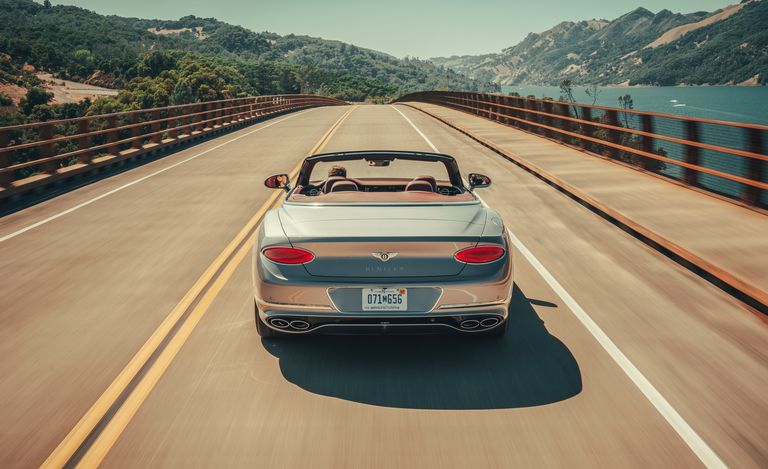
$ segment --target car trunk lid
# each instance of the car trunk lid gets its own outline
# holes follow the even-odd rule
[[[325,277],[366,278],[454,276],[460,273],[465,265],[452,257],[456,251],[476,244],[482,233],[485,222],[485,213],[478,203],[461,205],[411,206],[315,206],[285,205],[280,212],[282,226],[292,245],[310,250],[316,258],[305,266],[310,275]]]

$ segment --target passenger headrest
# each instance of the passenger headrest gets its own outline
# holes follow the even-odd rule
[[[350,181],[339,181],[332,185],[331,192],[358,191],[358,187],[354,182]]]
[[[405,190],[408,191],[434,192],[430,183],[422,180],[415,180],[408,183]]]
[[[340,176],[330,176],[326,181],[322,188],[323,193],[327,193],[332,191],[333,186],[337,183],[341,181],[345,181],[348,180],[344,177]]]
[[[429,183],[432,187],[432,191],[436,191],[437,189],[437,185],[435,177],[431,176],[419,176],[415,178],[414,177],[413,181],[425,181]]]

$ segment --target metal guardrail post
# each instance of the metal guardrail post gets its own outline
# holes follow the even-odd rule
[[[263,114],[263,109],[265,106],[264,101],[265,103],[265,98],[263,97],[258,97],[256,101],[257,116],[262,116]]]
[[[178,130],[177,128],[181,122],[183,126],[183,120],[176,119],[179,113],[179,108],[172,108],[168,110],[167,115],[168,118],[175,118],[166,123],[165,128],[167,131],[167,137],[173,139],[177,138],[178,134]]]
[[[143,134],[142,133],[142,126],[138,125],[131,128],[131,137],[135,139],[131,143],[131,148],[136,149],[141,149],[143,145],[143,140],[139,138],[136,138]],[[131,123],[136,124],[140,123],[140,117],[139,113],[131,114]]]
[[[700,142],[699,129],[699,124],[695,121],[687,120],[685,126],[686,140],[696,142]],[[700,151],[699,147],[689,145],[685,145],[685,162],[694,165],[699,165],[700,155]],[[683,180],[688,184],[694,186],[698,185],[698,171],[690,168],[684,168]]]
[[[222,103],[212,103],[211,107],[213,111],[211,114],[213,120],[210,127],[214,128],[222,125],[222,110],[221,112]]]
[[[151,126],[151,131],[153,135],[151,137],[151,142],[156,144],[160,144],[163,136],[160,132],[161,128],[161,122],[154,122]],[[156,110],[151,113],[151,120],[156,121],[160,119],[160,112]],[[171,121],[167,121],[165,124],[167,128]]]
[[[537,112],[542,112],[542,101],[530,101],[530,109]],[[541,115],[536,113],[530,113],[531,119],[534,123],[543,124],[543,120]],[[543,134],[545,130],[537,126],[530,126],[530,130],[538,134]]]
[[[506,125],[510,124],[509,114],[510,116],[510,109],[504,106],[509,106],[509,100],[507,96],[502,96],[499,96],[501,106],[499,110],[503,117],[499,120]]]
[[[524,107],[524,103],[517,97],[509,97],[508,100],[513,106],[517,108]],[[521,119],[524,118],[524,114],[518,109],[513,109],[515,110],[510,110],[513,117]],[[513,119],[512,124],[517,127],[519,127],[522,125],[518,121]]]
[[[55,156],[55,149],[56,145],[52,143],[49,143],[38,146],[41,158],[46,158]],[[39,133],[39,138],[42,140],[49,140],[53,138],[54,132],[54,126],[51,124],[46,124],[41,127]],[[43,164],[41,168],[43,172],[50,173],[54,173],[59,167],[59,161],[55,160]]]
[[[530,120],[530,114],[527,110],[530,108],[530,103],[526,100],[521,100],[520,103],[521,111],[518,111],[518,116],[523,122],[518,121],[518,126],[524,130],[528,131],[532,128],[528,123]]]
[[[747,140],[749,144],[749,148],[751,152],[762,155],[766,154],[765,142],[762,130],[753,128],[745,129]],[[752,180],[766,182],[766,177],[765,170],[766,162],[755,158],[750,158],[748,164],[748,178]],[[763,190],[754,186],[744,185],[741,198],[745,202],[752,205],[760,205]]]
[[[553,103],[547,100],[541,101],[541,107],[542,111],[548,114],[553,114]],[[548,115],[542,117],[543,123],[545,125],[552,127],[554,123],[552,117]],[[552,131],[548,129],[544,129],[544,135],[550,138],[555,138],[556,134]]]
[[[525,112],[525,118],[526,124],[525,129],[530,132],[536,133],[540,133],[539,128],[534,125],[529,124],[529,122],[539,122],[539,115],[532,112]],[[525,101],[525,108],[534,111],[539,111],[538,101]]]
[[[209,105],[205,103],[202,103],[197,106],[197,110],[196,114],[194,118],[199,125],[195,126],[195,130],[199,132],[203,132],[208,124],[204,122],[208,116],[208,107]]]
[[[580,133],[587,137],[593,137],[593,126],[585,123],[580,123]],[[592,109],[587,107],[582,108],[582,120],[592,122]],[[581,147],[587,151],[593,151],[593,146],[591,141],[586,139],[581,139]]]
[[[560,129],[565,130],[571,130],[571,122],[565,119],[561,118],[566,115],[568,111],[566,107],[559,103],[552,103],[552,113],[559,117],[554,117],[555,121],[554,126]],[[554,136],[557,137],[557,135]]]
[[[571,132],[578,131],[578,125],[567,119],[571,117],[570,110],[569,106],[562,103],[554,104],[555,108],[555,115],[562,116],[556,120],[558,120],[557,127],[563,130]],[[572,137],[568,137],[571,144],[578,144],[579,140]],[[554,138],[558,138],[558,135],[554,135]]]
[[[616,110],[605,110],[605,116],[608,124],[617,128],[619,125],[618,115]],[[608,141],[615,144],[620,144],[621,136],[619,131],[614,129],[610,129],[607,131]],[[608,147],[608,156],[617,160],[619,156],[619,151],[613,148]]]
[[[640,149],[645,152],[652,153],[654,152],[654,138],[648,135],[640,135]],[[654,121],[652,115],[641,115],[641,130],[652,135],[654,132]],[[652,170],[657,165],[657,161],[647,157],[643,159],[643,168],[647,170]]]
[[[88,149],[91,145],[91,138],[88,134],[90,130],[90,119],[84,119],[79,121],[78,120],[78,125],[77,134],[83,134],[84,136],[77,139],[77,143],[78,149],[83,150]],[[92,152],[88,151],[79,155],[79,162],[86,164],[90,164],[92,160]]]
[[[0,174],[0,187],[5,187],[9,185],[13,180],[13,172],[4,172]],[[0,168],[3,168],[9,166],[11,162],[11,152],[4,152],[0,154]],[[4,131],[0,133],[0,148],[6,148],[10,143],[10,131]]]
[[[115,143],[118,139],[118,130],[113,130],[108,133],[106,139],[107,143]],[[110,129],[115,129],[117,126],[117,116],[114,115],[107,118],[107,127]],[[112,155],[117,155],[119,152],[119,145],[112,145],[107,148],[108,153]]]
[[[192,133],[193,129],[192,125],[194,121],[194,117],[190,115],[194,110],[193,106],[188,108],[181,108],[177,109],[177,116],[181,116],[179,122],[181,126],[184,126],[184,128],[177,131],[177,136],[184,135],[189,135]]]

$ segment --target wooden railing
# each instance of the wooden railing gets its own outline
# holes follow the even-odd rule
[[[398,102],[417,101],[438,104],[473,114],[528,131],[626,163],[638,169],[655,173],[689,185],[738,199],[749,205],[768,207],[768,156],[766,152],[768,126],[694,118],[624,109],[491,94],[431,91],[405,95]]]
[[[33,123],[0,128],[0,200],[95,170],[100,167],[110,165],[197,139],[278,114],[312,107],[345,104],[337,99],[311,95],[278,95],[230,99],[83,117],[79,118]]]

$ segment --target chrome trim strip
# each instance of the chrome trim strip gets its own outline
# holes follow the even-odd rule
[[[508,300],[500,300],[493,302],[472,303],[454,304],[448,304],[442,305],[437,308],[438,310],[467,308],[484,307],[494,306],[501,305],[505,304]]]
[[[379,324],[344,324],[340,323],[328,324],[322,324],[310,329],[301,331],[277,329],[268,324],[267,326],[282,333],[299,335],[308,334],[323,328],[330,327],[360,327],[364,328],[369,327],[379,328],[398,327],[412,327],[416,328],[423,327],[445,327],[459,332],[468,334],[485,332],[492,330],[501,325],[504,321],[500,321],[499,323],[492,327],[484,329],[471,329],[473,330],[461,329],[447,324],[437,323],[425,323],[403,324],[389,324],[385,325]]]
[[[267,307],[272,307],[281,309],[288,308],[307,309],[323,311],[333,311],[333,307],[322,305],[314,305],[298,304],[282,303],[268,302],[257,298],[256,302]]]
[[[451,318],[462,317],[485,316],[497,316],[503,319],[506,315],[495,311],[487,312],[478,311],[447,313],[415,313],[383,314],[387,312],[374,312],[374,314],[354,313],[319,313],[306,311],[287,310],[289,311],[259,311],[265,318],[280,317],[284,316],[295,317],[320,318],[350,320],[367,320],[390,319],[416,319],[420,318],[426,320],[437,318]]]
[[[287,200],[282,204],[287,205],[310,206],[447,206],[470,205],[477,205],[481,203],[476,200],[471,201],[449,202],[300,202]]]

